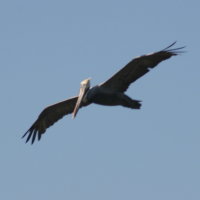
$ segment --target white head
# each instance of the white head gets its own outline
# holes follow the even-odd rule
[[[78,97],[78,99],[73,112],[72,114],[72,118],[76,118],[75,117],[80,107],[82,101],[84,97],[84,96],[87,92],[90,87],[90,82],[91,78],[89,78],[84,80],[79,84],[81,85],[80,90]]]
[[[91,78],[87,78],[89,79],[86,79],[82,81],[81,80],[81,84],[80,82],[81,87],[84,87],[88,89],[90,88],[90,82]]]

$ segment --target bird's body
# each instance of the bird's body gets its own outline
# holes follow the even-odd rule
[[[133,100],[129,97],[123,93],[115,91],[109,90],[98,85],[89,89],[84,98],[83,103],[93,103],[102,105],[107,106],[114,106],[119,105],[131,108],[139,109],[140,105],[139,101],[135,100]]]
[[[148,72],[158,64],[162,61],[178,54],[182,52],[180,51],[183,47],[180,48],[170,49],[175,43],[162,50],[148,55],[144,55],[136,58],[131,61],[123,68],[109,79],[103,83],[93,87],[90,87],[90,79],[87,79],[81,82],[81,86],[79,96],[68,99],[64,101],[50,106],[44,109],[41,113],[38,118],[30,128],[23,136],[24,137],[28,134],[26,141],[27,142],[32,138],[31,142],[33,143],[35,140],[37,134],[39,141],[43,133],[45,133],[46,129],[52,125],[64,116],[68,114],[72,113],[74,118],[81,107],[87,106],[92,103],[103,105],[112,106],[120,105],[126,107],[134,109],[139,109],[141,105],[140,101],[132,99],[125,94],[124,92],[128,89],[129,85]]]

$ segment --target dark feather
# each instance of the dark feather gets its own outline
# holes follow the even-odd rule
[[[74,97],[70,99],[68,99],[66,100],[53,105],[49,106],[42,111],[38,118],[30,128],[22,137],[23,138],[28,134],[26,141],[27,142],[32,138],[31,143],[33,144],[36,138],[37,135],[38,139],[39,140],[40,140],[43,133],[44,134],[46,130],[46,129],[53,125],[56,122],[64,116],[73,112],[76,102],[78,97]],[[85,104],[84,106],[88,105],[89,104]]]
[[[144,55],[136,58],[131,61],[123,68],[115,74],[109,79],[100,85],[101,87],[106,88],[110,90],[120,92],[124,92],[128,89],[129,85],[147,73],[150,69],[155,67],[156,65],[165,60],[171,58],[169,57],[174,56],[179,54],[183,52],[184,51],[180,51],[185,47],[170,49],[176,42],[174,42],[169,46],[162,50],[148,55]]]

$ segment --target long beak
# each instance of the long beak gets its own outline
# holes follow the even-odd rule
[[[82,86],[81,86],[79,94],[78,99],[75,106],[74,110],[72,114],[72,115],[73,120],[76,116],[76,114],[77,114],[81,104],[83,98],[86,92],[86,85]]]

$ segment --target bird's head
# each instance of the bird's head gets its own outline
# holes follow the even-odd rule
[[[83,100],[85,95],[89,89],[90,87],[90,82],[91,78],[89,78],[84,80],[80,83],[81,87],[80,85],[80,91],[78,97],[78,99],[75,106],[74,110],[72,114],[72,118],[75,118],[78,111]]]
[[[89,79],[86,79],[82,81],[81,81],[80,85],[82,86],[80,87],[85,87],[87,89],[91,88],[90,87],[90,82],[91,78],[87,78]]]

